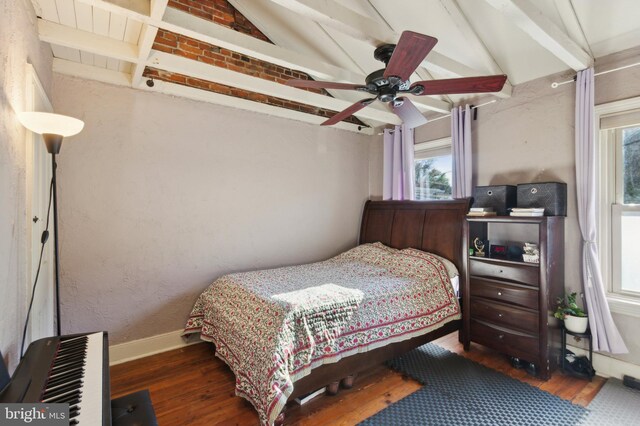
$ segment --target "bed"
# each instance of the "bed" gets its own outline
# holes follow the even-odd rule
[[[466,273],[463,254],[466,246],[463,229],[464,217],[469,207],[469,199],[435,202],[369,201],[365,204],[358,246],[329,260],[306,265],[227,275],[216,280],[197,300],[186,325],[184,334],[198,333],[202,339],[214,343],[217,356],[230,366],[236,377],[236,394],[249,400],[256,409],[263,424],[280,423],[283,418],[282,412],[286,402],[327,385],[353,376],[361,371],[460,328],[461,311],[451,282],[456,270],[462,283]]]

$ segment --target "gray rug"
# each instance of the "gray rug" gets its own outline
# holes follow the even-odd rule
[[[391,367],[423,383],[424,387],[366,420],[361,425],[407,426],[422,425],[492,425],[537,426],[578,425],[588,413],[586,409],[527,384],[511,378],[451,352],[434,344],[427,344],[389,362]]]
[[[610,378],[588,406],[590,414],[582,424],[586,426],[622,426],[640,425],[640,391],[626,387],[619,379]]]

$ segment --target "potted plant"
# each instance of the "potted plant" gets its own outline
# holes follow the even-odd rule
[[[565,328],[569,331],[576,333],[585,333],[588,326],[588,319],[587,315],[582,308],[579,307],[576,302],[577,293],[574,292],[564,297],[557,299],[557,308],[554,315],[557,318],[564,321]]]

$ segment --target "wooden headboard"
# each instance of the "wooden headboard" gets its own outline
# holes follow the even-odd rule
[[[433,253],[444,257],[452,261],[463,276],[466,272],[463,260],[468,248],[464,231],[464,220],[470,206],[471,199],[467,199],[435,201],[367,201],[364,208],[359,243],[365,243],[380,242],[391,247],[401,249],[410,247]]]

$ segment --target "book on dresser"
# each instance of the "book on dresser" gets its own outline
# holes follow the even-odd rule
[[[556,298],[562,296],[564,291],[564,218],[557,216],[531,216],[527,217],[501,216],[497,217],[467,217],[465,226],[467,241],[504,239],[512,235],[520,236],[525,235],[528,240],[536,243],[539,249],[539,263],[526,263],[520,258],[513,259],[467,256],[467,276],[463,286],[463,322],[462,337],[465,350],[470,350],[470,343],[474,342],[535,365],[536,376],[544,380],[549,379],[553,370],[558,367],[560,359],[560,324],[550,313],[554,308]]]

